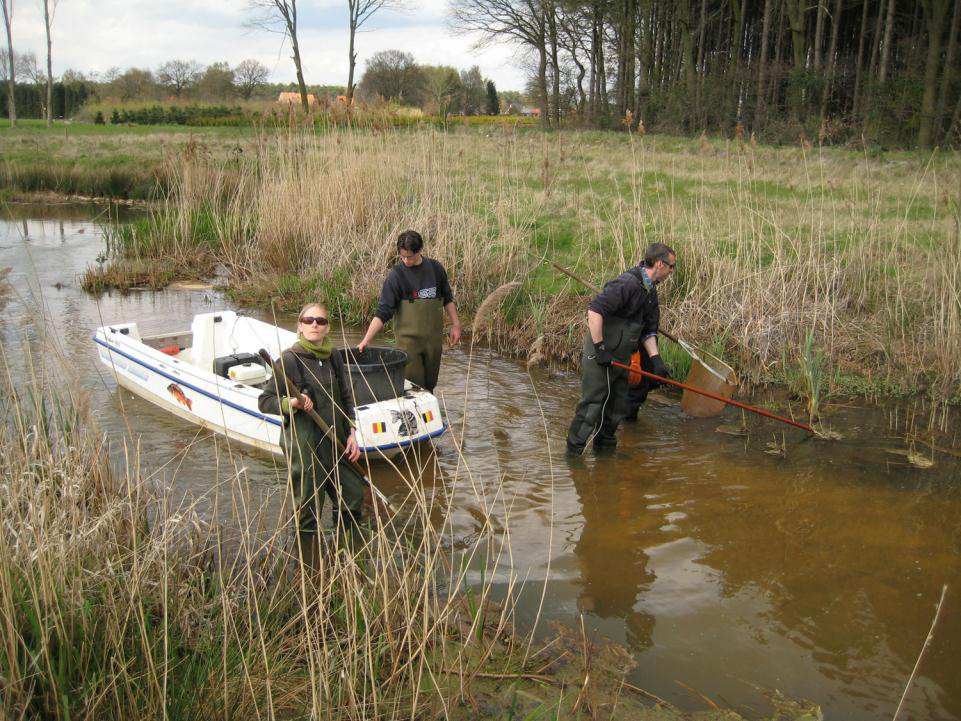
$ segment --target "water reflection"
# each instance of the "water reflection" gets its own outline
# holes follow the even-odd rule
[[[939,454],[934,470],[918,470],[880,449],[904,442],[889,430],[886,413],[858,408],[837,408],[830,421],[847,439],[831,445],[753,421],[749,438],[715,434],[718,420],[685,420],[676,406],[650,403],[624,432],[613,457],[566,462],[559,455],[579,384],[572,374],[527,373],[521,364],[483,351],[470,360],[463,349],[447,355],[438,392],[454,432],[438,443],[437,454],[404,457],[399,473],[380,463],[374,470],[374,482],[398,503],[410,492],[451,500],[455,509],[449,536],[454,544],[465,542],[489,525],[511,538],[511,565],[526,582],[519,609],[530,618],[539,609],[543,582],[547,582],[542,617],[571,623],[582,613],[589,631],[628,645],[639,661],[630,678],[642,686],[689,709],[704,703],[674,683],[678,679],[722,703],[760,708],[759,685],[822,702],[829,718],[870,719],[891,715],[926,633],[943,582],[951,585],[945,612],[909,699],[908,714],[917,719],[961,718],[961,615],[951,608],[961,588],[961,506],[958,459]],[[97,364],[90,338],[96,325],[138,319],[145,334],[186,327],[193,314],[228,305],[216,293],[195,291],[137,292],[94,299],[79,290],[79,275],[103,248],[88,212],[64,208],[57,218],[37,221],[36,211],[0,223],[0,268],[12,266],[7,293],[0,292],[0,339],[16,367],[23,338],[46,332],[37,310],[41,302],[56,322],[69,367],[87,391],[118,462],[139,454],[145,468],[182,498],[202,499],[197,512],[228,518],[237,499],[211,480],[239,472],[268,517],[276,517],[285,502],[284,472],[275,458],[248,452],[185,424],[117,387]],[[768,442],[784,440],[788,452],[783,458],[765,454]],[[406,479],[420,473],[423,483],[412,488]],[[343,338],[356,341],[353,329],[343,329]]]
[[[655,617],[637,605],[655,579],[647,549],[638,541],[656,529],[661,522],[657,515],[640,512],[645,505],[638,506],[638,480],[606,474],[602,466],[599,473],[576,460],[571,471],[571,479],[581,507],[582,526],[573,551],[579,562],[581,591],[577,601],[578,609],[604,619],[615,618],[625,620],[627,641],[633,649],[645,649],[650,646]]]

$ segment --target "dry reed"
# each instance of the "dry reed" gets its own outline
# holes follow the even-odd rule
[[[230,269],[236,298],[258,304],[273,298],[291,305],[318,291],[334,299],[347,320],[365,320],[375,304],[382,278],[393,258],[395,233],[410,226],[427,237],[427,252],[448,266],[459,306],[469,314],[499,285],[520,280],[526,290],[511,301],[512,311],[490,318],[489,328],[502,348],[517,351],[544,335],[543,355],[576,361],[586,301],[583,289],[545,268],[529,272],[518,259],[531,249],[557,259],[597,284],[637,262],[650,242],[667,241],[679,251],[678,274],[662,290],[665,325],[699,344],[717,344],[749,382],[783,381],[807,335],[828,361],[827,391],[873,392],[924,388],[957,398],[961,382],[961,224],[954,195],[961,173],[957,156],[928,161],[916,155],[875,160],[836,150],[771,149],[731,142],[713,143],[711,153],[701,153],[701,142],[567,133],[549,137],[520,133],[330,131],[320,136],[295,132],[262,138],[252,159],[238,163],[195,150],[171,158],[174,190],[134,248],[139,253],[188,262],[199,247]],[[541,175],[546,163],[551,169],[549,184]]]
[[[514,583],[501,542],[483,530],[474,542],[453,553],[444,541],[453,495],[426,493],[418,467],[403,469],[410,491],[395,520],[354,553],[330,544],[315,579],[293,573],[287,522],[273,524],[249,494],[244,469],[233,466],[206,497],[176,503],[165,490],[173,479],[155,469],[141,469],[136,446],[110,449],[79,393],[29,355],[18,368],[3,364],[4,392],[0,406],[0,626],[0,718],[247,718],[386,719],[441,715],[458,696],[479,693],[484,674],[520,679],[525,672],[527,639],[514,635],[511,602],[491,604],[490,584],[468,585],[468,577],[483,568],[485,578]],[[126,470],[109,462],[118,451]],[[233,507],[226,521],[211,521]],[[224,466],[241,461],[231,453]]]
[[[472,340],[480,336],[484,329],[490,326],[493,313],[510,293],[522,285],[519,281],[511,281],[500,286],[493,291],[488,296],[477,308],[471,329]]]

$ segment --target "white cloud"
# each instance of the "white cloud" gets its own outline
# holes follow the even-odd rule
[[[272,81],[284,82],[295,79],[288,44],[282,45],[280,35],[246,28],[243,23],[250,17],[246,1],[172,0],[149,2],[138,0],[60,0],[54,22],[54,73],[59,73],[68,68],[101,72],[113,67],[154,67],[171,58],[190,58],[205,63],[225,60],[234,65],[246,58],[256,58],[272,69]],[[523,85],[523,72],[514,47],[501,44],[476,50],[471,46],[476,38],[457,35],[446,26],[446,0],[424,0],[404,14],[388,13],[374,17],[357,37],[358,69],[362,74],[365,61],[376,51],[392,48],[411,52],[419,62],[467,68],[475,64],[502,89],[520,89]],[[300,38],[304,69],[309,84],[346,84],[347,62],[346,0],[342,3],[302,1]],[[39,3],[22,0],[15,5],[14,46],[22,52],[33,51],[40,60],[46,52]]]

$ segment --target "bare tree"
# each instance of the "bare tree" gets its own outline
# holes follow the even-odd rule
[[[886,81],[891,47],[895,13],[895,0],[889,0],[887,18],[885,29],[883,53],[882,51],[880,68],[878,74],[878,80],[883,85]]]
[[[771,21],[772,0],[765,0],[764,4],[760,52],[758,58],[758,75],[753,128],[758,129],[764,117],[765,111],[765,88],[767,65],[768,45]]]
[[[866,38],[869,4],[866,2],[862,2],[862,13],[857,54],[855,77],[852,108],[854,113],[857,113],[861,96],[862,76],[864,63],[863,60]]]
[[[823,36],[826,12],[827,0],[817,0],[817,9],[816,24],[813,55],[813,68],[815,72],[819,71],[822,56]]]
[[[842,0],[836,0],[832,20],[832,28],[830,46],[827,62],[826,76],[823,83],[821,100],[820,105],[820,120],[823,125],[826,118],[828,102],[830,95],[836,64],[836,58],[839,34],[839,30],[841,23]]]
[[[945,116],[948,99],[948,95],[955,72],[954,65],[954,58],[958,42],[959,22],[961,18],[961,4],[955,2],[953,13],[953,17],[948,36],[948,43],[936,115],[936,126],[939,133],[941,131]]]
[[[55,11],[59,0],[41,0],[44,19],[44,24],[46,37],[47,53],[46,103],[46,123],[47,127],[52,127],[52,99],[53,87],[52,64],[52,43],[51,28]]]
[[[269,68],[255,59],[246,59],[239,64],[234,70],[234,80],[237,90],[243,99],[248,100],[254,92],[261,86],[266,83],[270,73]]]
[[[447,66],[423,66],[422,69],[425,75],[425,94],[428,110],[446,120],[462,91],[459,73],[455,68]]]
[[[310,109],[307,90],[304,79],[297,31],[298,27],[297,0],[249,0],[252,9],[256,15],[249,21],[249,26],[282,34],[285,38],[289,37],[292,44],[292,58],[294,63],[299,91],[304,112],[308,114]]]
[[[400,9],[404,7],[403,0],[348,0],[349,22],[349,67],[347,89],[347,100],[349,105],[353,97],[355,89],[354,83],[357,55],[355,48],[355,36],[359,29],[374,15],[382,9]]]
[[[928,46],[925,60],[924,83],[920,112],[920,120],[917,143],[920,148],[928,148],[934,140],[937,82],[940,60],[944,20],[948,10],[948,0],[920,0],[928,33]]]
[[[130,68],[114,78],[110,83],[107,89],[111,96],[123,101],[134,99],[156,98],[158,89],[155,78],[149,69]]]
[[[463,32],[479,32],[482,37],[481,43],[506,40],[518,43],[537,54],[537,92],[542,127],[549,123],[547,96],[547,39],[546,16],[541,0],[453,0],[449,13],[452,25]]]
[[[168,88],[179,98],[184,91],[195,85],[202,73],[202,68],[196,61],[175,59],[167,62],[158,68],[156,77],[158,82]]]
[[[461,71],[460,75],[461,95],[461,110],[465,116],[480,114],[484,104],[486,90],[484,80],[479,67],[475,65],[468,71]]]
[[[16,126],[15,84],[15,67],[14,52],[12,40],[13,0],[0,0],[0,8],[2,10],[6,34],[8,54],[8,115],[11,126]]]
[[[16,76],[21,79],[21,83],[25,80],[40,88],[45,84],[45,75],[38,64],[36,56],[34,52],[18,53],[14,52],[14,64]]]
[[[577,109],[580,114],[584,114],[587,104],[587,94],[583,86],[583,81],[587,73],[587,68],[584,64],[585,60],[581,53],[588,54],[584,42],[590,33],[589,20],[581,8],[575,7],[560,16],[558,23],[561,30],[559,37],[561,49],[565,51],[576,68],[575,79],[577,94]]]
[[[235,73],[226,62],[215,62],[208,66],[198,80],[196,86],[196,95],[201,98],[212,100],[220,100],[233,97],[236,92]]]
[[[394,100],[409,105],[419,105],[427,98],[429,78],[424,68],[418,65],[411,54],[400,50],[384,50],[373,54],[367,64],[360,86],[359,91],[363,97],[370,98],[378,97],[387,100]]]

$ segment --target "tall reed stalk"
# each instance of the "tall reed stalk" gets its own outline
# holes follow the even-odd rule
[[[416,465],[403,470],[410,490],[393,522],[354,554],[330,543],[316,577],[297,573],[284,516],[277,524],[250,495],[243,468],[214,480],[209,496],[177,504],[165,490],[171,479],[141,466],[137,445],[109,446],[78,393],[29,355],[25,369],[4,363],[0,431],[0,717],[70,719],[263,719],[286,718],[343,719],[434,717],[473,693],[485,674],[498,673],[509,679],[526,668],[528,639],[515,635],[510,597],[498,604],[490,602],[494,568],[509,590],[514,583],[502,542],[483,529],[475,541],[455,553],[445,541],[452,497],[440,491],[430,496]],[[486,583],[467,582],[480,571]]]

